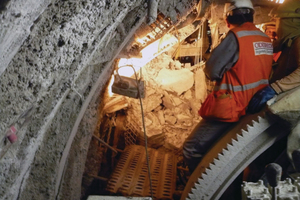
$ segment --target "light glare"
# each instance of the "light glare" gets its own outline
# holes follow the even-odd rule
[[[134,73],[133,69],[130,67],[123,67],[121,66],[132,65],[137,73],[137,70],[138,72],[140,68],[144,66],[153,59],[161,53],[166,51],[175,44],[178,43],[178,39],[174,36],[170,34],[165,34],[161,39],[157,40],[141,50],[142,58],[129,58],[131,59],[121,58],[119,61],[119,65],[118,63],[119,68],[118,73],[122,76],[131,77]]]

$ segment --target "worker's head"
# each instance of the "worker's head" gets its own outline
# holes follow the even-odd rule
[[[286,36],[287,35],[296,31],[299,31],[300,27],[300,1],[298,0],[286,0],[281,4],[277,7],[273,9],[272,10],[269,15],[276,21],[276,31],[279,39]]]
[[[252,2],[249,0],[234,0],[230,3],[226,3],[224,9],[224,17],[227,23],[234,25],[240,25],[246,22],[253,22],[253,18],[254,10]]]
[[[266,34],[266,36],[267,34],[272,41],[273,41],[277,39],[276,28],[276,26],[275,21],[271,21],[273,22],[268,22],[263,25],[263,29]]]

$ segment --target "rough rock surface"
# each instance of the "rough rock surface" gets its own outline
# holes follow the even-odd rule
[[[82,174],[91,137],[96,128],[101,115],[103,103],[102,94],[105,89],[113,71],[113,61],[119,53],[131,40],[138,25],[145,20],[147,12],[147,1],[131,0],[22,0],[5,0],[0,2],[0,138],[0,153],[10,145],[4,139],[8,129],[13,125],[17,126],[19,121],[24,117],[30,121],[17,130],[18,140],[10,146],[0,161],[0,199],[79,199]],[[185,19],[187,13],[196,5],[197,1],[180,0],[159,1],[158,10],[175,24]],[[166,121],[173,123],[175,118],[169,113],[164,113],[170,116]],[[26,112],[33,106],[32,113],[26,117]],[[190,102],[195,115],[197,106]],[[185,121],[185,116],[178,116],[181,120]],[[188,97],[190,92],[186,92],[184,97]],[[161,116],[161,111],[158,117],[163,122]]]
[[[160,71],[157,77],[157,81],[162,87],[162,88],[171,92],[174,92],[180,95],[185,91],[189,89],[193,86],[194,82],[193,73],[192,73],[187,69],[174,70],[170,70],[163,68],[165,69],[160,70]]]
[[[150,146],[156,148],[162,146],[176,151],[180,149],[185,139],[190,133],[194,127],[201,119],[198,114],[198,111],[201,105],[201,99],[205,98],[207,94],[206,85],[204,74],[201,69],[200,65],[187,68],[183,64],[176,69],[171,68],[178,62],[170,59],[172,54],[170,51],[159,56],[144,66],[142,76],[146,83],[145,92],[145,97],[142,101],[145,118],[146,132]],[[139,100],[126,97],[128,103],[127,114],[127,121],[135,121],[137,131],[143,136],[143,129],[140,104]],[[196,92],[194,76],[203,78],[202,84],[197,84],[198,87],[203,89],[202,96],[198,94],[196,98]],[[203,75],[198,76],[202,71]]]

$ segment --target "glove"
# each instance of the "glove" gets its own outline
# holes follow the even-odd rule
[[[276,94],[276,93],[272,87],[268,85],[264,88],[256,92],[249,102],[247,111],[250,113],[256,113],[260,111],[265,105],[267,101],[274,97]]]

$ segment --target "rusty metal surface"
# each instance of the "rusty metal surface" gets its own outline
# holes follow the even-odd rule
[[[109,180],[106,188],[110,193],[117,194],[125,196],[142,197],[151,197],[149,176],[148,175],[148,169],[146,159],[146,154],[144,146],[134,145],[130,145],[125,149],[120,158],[117,165],[112,174]],[[175,190],[176,184],[176,156],[169,152],[160,151],[155,149],[148,148],[153,192],[154,199],[173,199],[172,196]]]

